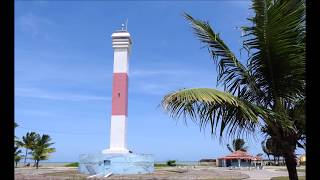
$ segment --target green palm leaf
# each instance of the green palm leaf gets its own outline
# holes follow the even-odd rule
[[[232,146],[233,144],[233,149],[236,151],[240,150],[241,151],[246,151],[248,150],[248,146],[245,146],[245,141],[243,139],[239,138],[238,138],[234,140],[233,139]]]
[[[50,153],[55,152],[55,148],[51,148],[50,145],[51,147],[54,143],[51,142],[52,138],[48,135],[45,134],[41,136],[40,135],[36,138],[35,143],[33,150],[31,154],[32,154],[32,157],[36,162],[37,169],[40,160],[47,160],[49,157]]]
[[[171,93],[164,97],[162,101],[163,108],[170,113],[171,117],[177,118],[189,116],[203,128],[209,123],[211,124],[212,134],[220,124],[220,138],[224,130],[232,136],[236,133],[253,131],[257,125],[261,125],[262,132],[270,136],[277,146],[281,146],[280,150],[285,157],[290,179],[297,179],[296,164],[294,157],[294,151],[299,140],[303,142],[305,138],[304,126],[305,122],[303,103],[296,103],[305,100],[305,11],[304,0],[253,0],[252,8],[255,13],[254,17],[248,19],[253,25],[241,28],[245,31],[243,47],[249,51],[247,64],[243,65],[230,50],[220,37],[211,27],[208,22],[195,19],[186,13],[185,18],[190,22],[195,34],[201,42],[205,44],[217,65],[218,73],[217,81],[223,84],[226,92],[203,88],[193,89],[186,89]]]
[[[220,125],[220,137],[226,129],[231,135],[234,134],[239,130],[239,134],[247,130],[254,131],[255,127],[258,123],[258,118],[267,116],[268,112],[261,108],[239,98],[229,93],[207,88],[195,88],[191,89],[186,89],[171,93],[164,97],[161,104],[165,111],[170,112],[171,117],[176,118],[180,118],[182,115],[185,119],[188,116],[195,122],[199,123],[200,128],[204,128],[209,122],[211,126],[211,132],[213,135],[219,123]]]
[[[243,27],[243,29],[247,34],[243,45],[249,50],[254,52],[249,56],[248,66],[254,78],[259,89],[263,91],[265,95],[263,100],[265,105],[272,107],[274,99],[280,97],[290,101],[304,92],[305,88],[305,17],[303,1],[299,0],[290,1],[286,0],[282,1],[258,0],[253,2],[252,8],[256,11],[256,16],[250,19],[249,20],[254,24],[250,27]]]
[[[190,22],[195,34],[199,39],[199,40],[205,44],[213,58],[218,65],[218,74],[217,81],[224,84],[226,91],[230,92],[235,95],[237,93],[238,97],[243,96],[249,101],[255,101],[263,96],[263,92],[258,89],[253,76],[252,76],[250,71],[239,61],[229,48],[219,36],[219,34],[214,32],[209,23],[207,22],[195,19],[191,16],[185,12],[184,17]]]

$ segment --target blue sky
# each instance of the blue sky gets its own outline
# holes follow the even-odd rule
[[[233,51],[238,55],[241,43],[241,32],[235,27],[247,24],[245,19],[250,15],[249,11],[250,1],[240,1],[156,1],[152,2],[140,1],[15,1],[15,120],[21,126],[16,129],[16,135],[20,137],[30,130],[51,135],[57,150],[51,157],[49,161],[77,161],[79,155],[86,153],[99,153],[108,147],[111,110],[111,105],[113,61],[113,50],[111,46],[111,35],[128,18],[128,30],[132,37],[133,43],[130,61],[129,89],[128,132],[128,148],[134,152],[154,154],[156,161],[163,161],[171,159],[184,160],[198,160],[202,158],[215,158],[229,153],[226,147],[227,141],[220,145],[217,138],[212,138],[208,130],[200,132],[199,127],[190,121],[185,125],[183,121],[176,121],[170,118],[159,106],[162,97],[167,93],[181,88],[202,87],[209,87],[216,88],[216,68],[207,51],[194,35],[187,21],[183,18],[182,13],[187,12],[196,18],[208,20]],[[248,140],[249,151],[255,154],[262,152],[260,144],[262,137],[257,133],[257,142],[253,139]]]

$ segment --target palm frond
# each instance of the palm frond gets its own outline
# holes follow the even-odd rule
[[[227,144],[227,147],[228,149],[231,153],[235,151],[230,147],[230,144]]]
[[[231,94],[245,97],[248,101],[257,102],[257,98],[259,98],[264,95],[262,91],[258,88],[255,82],[254,76],[251,75],[251,73],[247,67],[240,62],[220,37],[218,33],[215,33],[208,22],[195,19],[191,16],[185,12],[185,18],[190,22],[195,34],[201,42],[205,43],[212,57],[217,64],[218,75],[217,79],[218,83],[223,83],[226,91],[231,93]]]
[[[247,38],[244,42],[244,46],[254,52],[250,56],[248,62],[248,67],[252,73],[258,87],[260,89],[265,93],[264,104],[273,107],[273,100],[278,97],[284,98],[290,100],[295,97],[299,96],[304,93],[305,87],[305,8],[302,0],[297,0],[293,1],[283,0],[272,1],[270,0],[260,0],[258,1],[254,1],[252,7],[256,14],[254,18],[248,19],[254,24],[250,27],[243,27],[247,34]]]
[[[21,146],[22,144],[25,148],[29,149],[32,149],[37,138],[39,138],[40,135],[38,133],[34,132],[27,132],[27,134],[26,135],[22,137],[22,142]]]
[[[41,135],[43,136],[38,136],[36,140],[35,144],[31,153],[34,160],[45,160],[49,158],[49,154],[53,152],[55,152],[55,148],[53,148],[49,147],[55,143],[49,142],[52,140],[50,136],[45,134]]]
[[[220,125],[220,138],[224,131],[227,130],[229,135],[234,136],[238,133],[238,135],[244,132],[253,131],[258,124],[258,118],[267,116],[268,112],[263,109],[237,97],[236,97],[229,93],[207,88],[196,88],[192,89],[185,89],[175,92],[169,94],[164,97],[161,103],[164,110],[170,113],[170,117],[179,119],[182,115],[186,121],[187,115],[195,122],[200,124],[200,128],[204,128],[209,122],[211,126],[211,132],[213,135],[216,130],[219,123]]]
[[[239,138],[235,139],[234,139],[232,143],[233,147],[233,148],[236,152],[237,150],[246,151],[248,150],[248,146],[245,146],[245,141],[243,139]]]

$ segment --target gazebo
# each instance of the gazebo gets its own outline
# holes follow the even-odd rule
[[[253,167],[251,166],[257,167],[257,164],[261,166],[262,166],[262,159],[261,157],[253,156],[249,154],[246,152],[238,150],[239,151],[235,151],[229,155],[220,158],[219,157],[217,162],[218,162],[217,166],[222,167]]]

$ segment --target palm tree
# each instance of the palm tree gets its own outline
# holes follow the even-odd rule
[[[20,161],[22,157],[21,158],[20,154],[22,151],[18,148],[20,147],[15,146],[14,149],[14,159],[16,167],[17,167],[18,162]]]
[[[296,135],[298,139],[297,146],[306,150],[306,128],[305,124],[306,120],[305,112],[306,106],[306,101],[304,97],[303,99],[302,99],[294,104],[294,106],[290,109],[289,110],[289,115],[292,120],[294,120],[294,125],[295,125],[297,130]]]
[[[234,152],[234,151],[230,146],[230,144],[227,144],[227,147],[230,152]]]
[[[14,123],[14,129],[19,126],[15,121]],[[18,141],[19,141],[19,139],[16,135],[14,138],[15,138],[15,142]]]
[[[266,144],[266,140],[265,140],[261,142],[262,149],[263,151],[267,156],[269,161],[270,161],[270,155],[273,153],[267,148]]]
[[[29,133],[29,132],[24,136],[23,135],[22,140],[21,145],[26,149],[24,161],[24,165],[26,162],[26,160],[28,153],[29,148],[31,151],[34,147],[35,142],[39,135],[40,134],[35,133],[37,132],[33,132]]]
[[[243,46],[248,52],[248,58],[245,64],[240,61],[211,27],[208,22],[197,20],[188,14],[184,15],[191,24],[196,36],[205,44],[217,65],[218,73],[217,81],[223,84],[224,91],[208,88],[199,88],[183,89],[167,94],[163,99],[161,103],[165,111],[169,112],[171,117],[176,118],[188,116],[199,124],[201,129],[210,124],[212,134],[216,132],[219,124],[220,133],[220,139],[224,134],[230,136],[250,134],[260,127],[264,127],[269,136],[279,144],[287,148],[280,148],[285,159],[289,174],[290,180],[297,180],[295,149],[302,136],[296,120],[291,115],[291,111],[300,102],[305,100],[305,5],[304,0],[253,0],[252,7],[255,13],[253,17],[248,19],[252,25],[247,27],[241,27],[245,33]]]
[[[279,148],[283,148],[281,144],[277,143],[279,142],[272,139],[273,138],[268,138],[266,141],[266,147],[273,156],[274,158],[274,162],[275,164],[277,159],[277,164],[279,164],[280,155],[281,157],[282,155],[282,151],[284,151]]]
[[[23,145],[23,144],[16,135],[14,138],[14,142],[15,146],[20,147],[24,146]],[[15,128],[19,126],[15,121],[14,124],[14,128]]]
[[[262,153],[259,153],[255,156],[260,157],[264,156],[263,155]]]
[[[248,146],[243,146],[245,145],[245,141],[243,139],[239,138],[235,139],[234,139],[232,143],[232,147],[234,148],[231,148],[229,144],[227,144],[227,148],[228,148],[230,152],[238,151],[238,150],[246,152],[248,148]]]
[[[35,161],[36,168],[38,169],[40,160],[46,160],[49,158],[49,154],[53,152],[55,152],[55,148],[54,148],[49,147],[55,143],[53,143],[49,142],[52,140],[49,135],[48,135],[45,134],[40,137],[39,135],[36,139],[36,140],[32,153],[32,159],[36,160]]]

